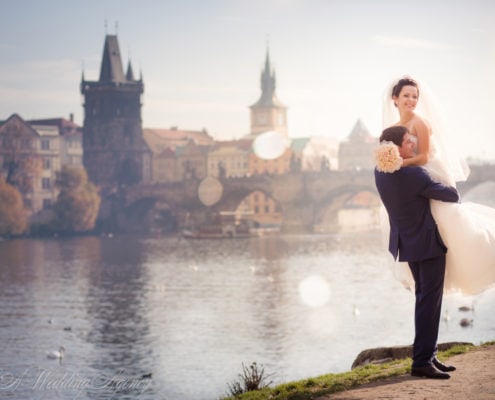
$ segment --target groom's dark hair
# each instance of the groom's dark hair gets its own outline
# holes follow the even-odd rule
[[[386,128],[382,133],[379,139],[380,142],[387,141],[392,142],[398,146],[399,147],[403,146],[402,145],[403,139],[405,134],[409,132],[408,128],[404,126],[391,126],[393,127]]]

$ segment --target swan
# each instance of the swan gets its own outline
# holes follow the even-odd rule
[[[475,309],[475,307],[476,299],[471,302],[471,306],[467,306],[465,305],[458,308],[458,310],[462,312],[466,312],[471,311],[474,315]]]
[[[61,345],[58,351],[53,351],[47,352],[47,357],[51,359],[59,359],[61,360],[64,356],[65,351],[65,347]]]
[[[354,316],[358,316],[360,315],[360,311],[358,307],[355,304],[353,307],[353,312]]]
[[[464,318],[460,321],[460,325],[463,327],[469,327],[473,325],[473,319],[470,319]]]

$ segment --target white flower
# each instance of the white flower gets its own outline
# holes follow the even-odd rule
[[[392,173],[400,169],[403,163],[403,159],[400,155],[398,147],[392,142],[384,141],[374,150],[374,154],[376,163],[377,170],[383,172],[388,173]]]

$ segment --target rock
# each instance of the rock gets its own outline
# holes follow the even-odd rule
[[[412,345],[406,346],[384,347],[364,350],[357,356],[352,365],[351,369],[369,364],[379,364],[399,359],[403,359],[408,357],[412,357]],[[444,343],[438,344],[438,350],[443,351],[447,350],[457,345],[473,345],[472,343],[462,342],[448,342]]]

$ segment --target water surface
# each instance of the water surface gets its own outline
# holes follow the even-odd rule
[[[393,276],[389,255],[385,252],[378,232],[340,235],[306,235],[227,240],[188,240],[177,238],[96,237],[44,240],[26,239],[0,242],[0,299],[2,303],[0,323],[0,341],[2,345],[0,388],[2,399],[151,399],[188,400],[217,399],[227,394],[227,384],[237,380],[243,364],[254,362],[262,365],[275,383],[348,370],[359,351],[372,347],[411,344],[413,337],[413,296],[401,286]],[[495,295],[492,290],[472,299],[452,294],[445,299],[440,341],[468,341],[476,344],[495,339]],[[46,351],[58,349],[63,344],[67,350],[62,363],[46,358]],[[473,319],[473,325],[466,329],[458,324],[462,318]],[[474,306],[474,311],[460,312],[458,306]]]

